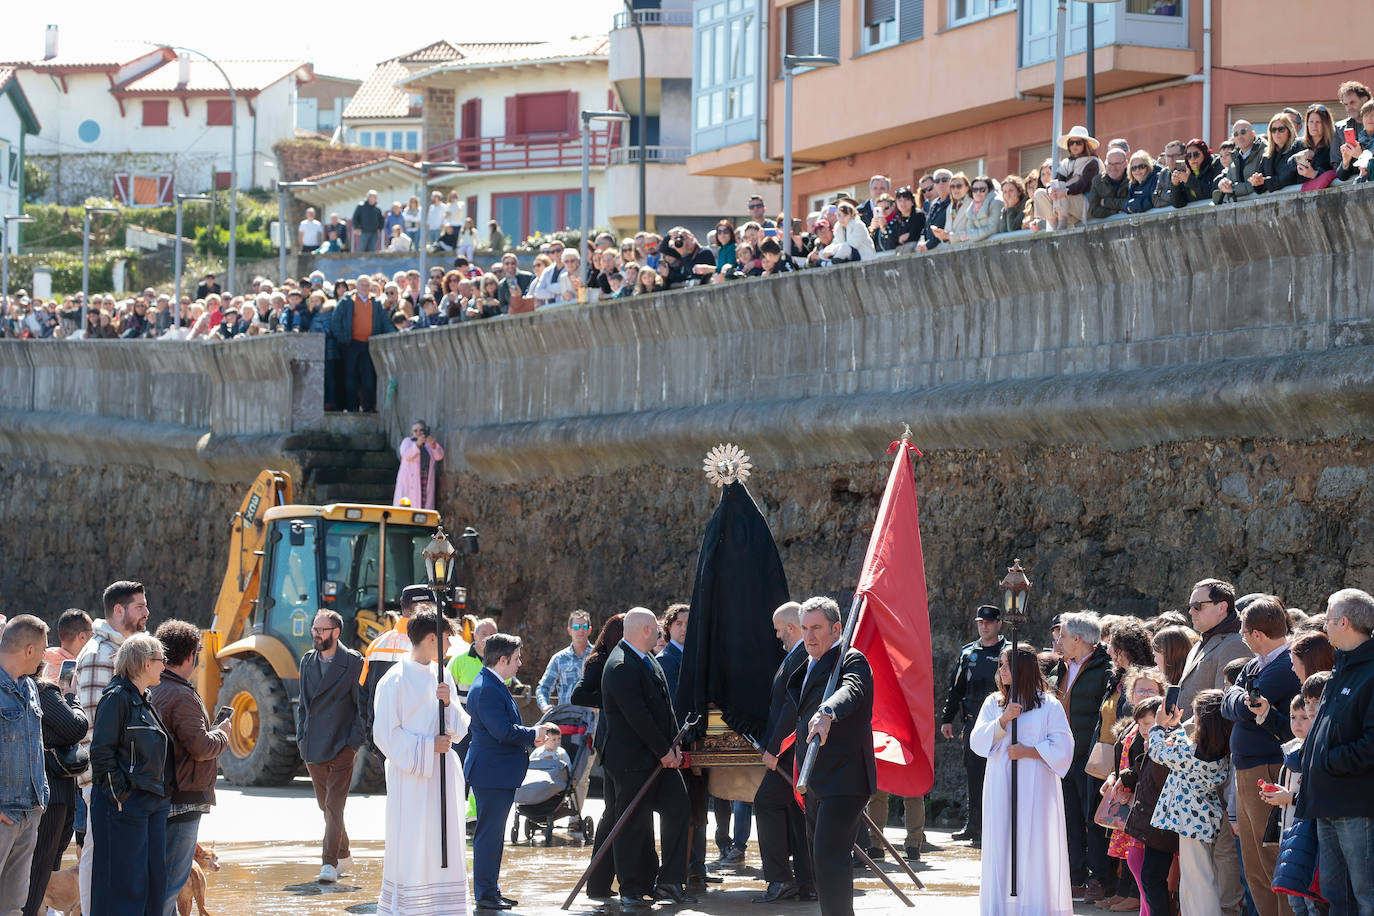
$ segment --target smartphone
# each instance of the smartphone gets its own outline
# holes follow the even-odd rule
[[[1178,709],[1179,694],[1181,689],[1179,685],[1171,685],[1167,687],[1165,696],[1164,707],[1167,714]]]
[[[1352,128],[1346,128],[1344,131],[1345,142],[1350,145],[1355,147],[1357,144],[1357,138],[1356,131]]]
[[[1186,159],[1175,159],[1175,169],[1180,170],[1186,170],[1187,166]]]
[[[213,726],[218,726],[232,717],[233,713],[233,708],[229,706],[221,706],[218,711],[214,720]]]
[[[1259,689],[1251,686],[1247,691],[1247,702],[1251,707],[1258,705],[1262,697],[1262,695]]]
[[[76,659],[67,659],[62,662],[59,679],[59,684],[64,685],[69,685],[73,679],[76,663]]]

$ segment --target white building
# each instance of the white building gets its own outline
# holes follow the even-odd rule
[[[270,187],[277,179],[273,143],[294,137],[298,85],[313,78],[311,66],[303,61],[218,61],[218,68],[205,60],[180,58],[169,48],[101,41],[89,55],[59,51],[55,27],[49,27],[47,50],[43,59],[12,62],[26,93],[38,110],[50,112],[27,154],[53,176],[45,199],[64,204],[79,204],[89,196],[110,197],[132,205],[170,204],[175,193],[229,187],[231,167],[237,166],[239,187]],[[232,162],[233,139],[237,139],[237,163]]]
[[[41,128],[32,108],[12,69],[0,65],[0,216],[22,215],[25,195],[23,167],[26,150],[26,137],[38,134]],[[10,252],[18,252],[22,226],[13,224],[3,241]]]

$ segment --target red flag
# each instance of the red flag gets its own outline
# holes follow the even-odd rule
[[[857,591],[864,597],[863,611],[851,643],[866,655],[874,675],[873,727],[879,789],[905,798],[927,794],[933,783],[934,725],[933,667],[926,587],[910,446],[899,446],[879,510]]]

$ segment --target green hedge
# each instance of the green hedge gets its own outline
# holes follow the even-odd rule
[[[37,221],[22,228],[25,249],[81,249],[84,213],[83,206],[67,207],[50,204],[28,204],[24,210]],[[118,214],[92,214],[92,250],[123,244],[125,225],[135,225],[171,234],[176,228],[175,207],[145,208],[120,207],[110,200],[93,198],[86,201],[86,205],[116,207]],[[255,252],[264,244],[270,249],[267,256],[273,254],[268,237],[270,223],[278,217],[276,200],[266,191],[256,189],[251,192],[241,189],[238,199],[238,232],[240,255],[246,245],[254,247]],[[183,204],[183,234],[199,240],[209,221],[211,204],[198,202]],[[224,230],[212,238],[220,247],[212,253],[227,254],[229,205],[229,191],[215,193],[214,215],[216,224]]]
[[[53,294],[63,296],[79,292],[82,287],[83,261],[80,253],[60,252],[16,254],[9,257],[9,287],[12,292],[22,288],[32,292],[34,266],[48,266],[52,272]],[[104,249],[92,254],[90,260],[90,288],[92,293],[113,292],[113,263],[120,258],[128,259],[125,277],[126,290],[138,288],[137,269],[138,252],[124,249]]]

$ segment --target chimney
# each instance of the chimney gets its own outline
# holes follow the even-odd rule
[[[188,85],[191,77],[191,60],[188,54],[183,53],[178,58],[178,88],[183,89]]]
[[[58,55],[58,47],[59,27],[55,24],[48,24],[45,29],[44,50],[44,60],[50,60],[54,58]]]

